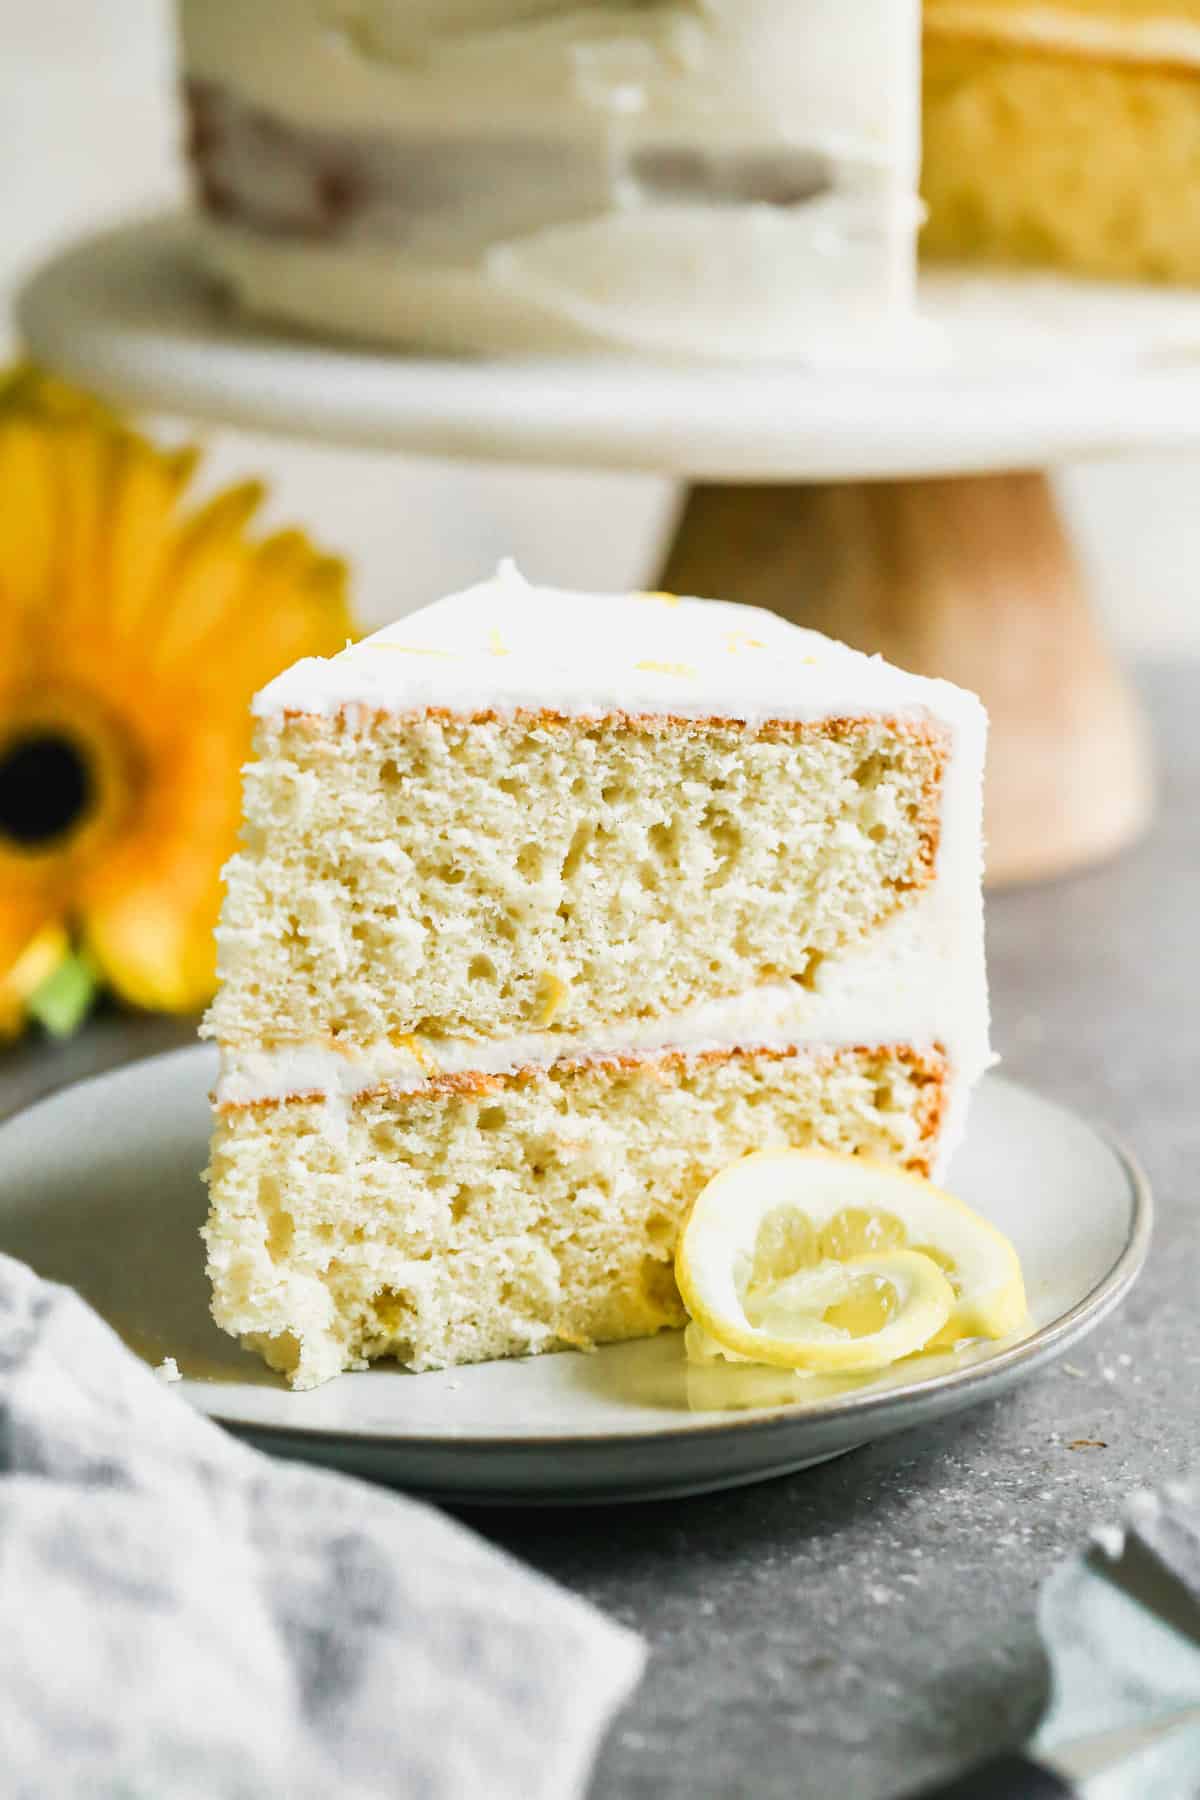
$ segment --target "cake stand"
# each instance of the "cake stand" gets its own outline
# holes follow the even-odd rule
[[[1141,719],[1090,609],[1044,470],[1058,461],[1152,448],[1200,447],[1200,306],[1195,297],[1033,276],[939,274],[922,278],[922,329],[908,354],[850,370],[661,363],[618,358],[480,360],[441,358],[307,338],[241,319],[199,269],[187,220],[171,216],[134,224],[82,242],[40,269],[18,298],[18,322],[34,356],[118,402],[232,425],[353,445],[465,458],[666,472],[689,483],[674,542],[654,585],[762,604],[911,668],[947,676],[981,693],[993,718],[987,801],[989,877],[994,884],[1063,872],[1113,853],[1138,833],[1148,815],[1150,784]]]

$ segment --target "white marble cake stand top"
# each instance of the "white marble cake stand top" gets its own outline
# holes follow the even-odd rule
[[[922,277],[921,310],[936,342],[869,367],[818,372],[788,365],[705,366],[611,358],[485,360],[434,356],[322,341],[242,319],[199,267],[186,218],[169,215],[127,225],[70,247],[33,276],[18,299],[18,318],[30,350],[43,361],[123,403],[210,421],[352,445],[473,459],[660,471],[709,480],[808,481],[979,473],[1045,465],[1078,456],[1200,444],[1200,295],[1084,283],[1048,276],[937,273]]]

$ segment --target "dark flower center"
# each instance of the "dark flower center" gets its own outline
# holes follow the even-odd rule
[[[94,801],[94,785],[89,765],[79,746],[68,737],[51,732],[40,732],[16,739],[0,752],[0,837],[6,837],[23,847],[39,848],[70,832],[86,814]]]

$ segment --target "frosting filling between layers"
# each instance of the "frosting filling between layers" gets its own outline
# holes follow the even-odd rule
[[[894,1042],[946,1052],[957,1083],[967,1088],[991,1062],[982,990],[963,978],[961,950],[940,928],[937,890],[880,929],[866,946],[820,965],[812,987],[779,982],[742,995],[703,1002],[679,1014],[623,1022],[577,1034],[540,1030],[495,1040],[413,1038],[363,1045],[301,1044],[249,1050],[224,1046],[216,1096],[218,1106],[235,1107],[307,1094],[343,1101],[382,1085],[413,1092],[440,1076],[468,1074],[505,1075],[526,1068],[547,1068],[559,1061],[674,1052],[696,1055],[738,1047],[799,1050]]]
[[[384,1088],[409,1095],[460,1078],[506,1077],[527,1071],[619,1061],[674,1057],[697,1058],[746,1052],[811,1054],[894,1043],[921,1054],[943,1055],[939,1041],[906,1033],[902,1038],[847,1032],[815,1039],[783,1028],[783,1016],[767,1017],[733,1037],[718,1037],[661,1019],[646,1031],[600,1032],[551,1040],[551,1034],[531,1034],[475,1044],[468,1040],[442,1040],[435,1055],[426,1040],[413,1040],[415,1051],[386,1041],[349,1052],[329,1046],[293,1046],[272,1051],[230,1052],[224,1057],[216,1091],[218,1107],[225,1110],[304,1099],[349,1101]]]

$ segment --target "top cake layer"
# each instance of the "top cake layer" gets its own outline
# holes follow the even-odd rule
[[[755,609],[657,595],[593,596],[531,588],[509,567],[493,581],[425,610],[329,660],[301,662],[258,696],[254,759],[245,771],[245,826],[218,935],[222,984],[208,1027],[227,1049],[221,1093],[230,1100],[470,1077],[474,1072],[679,1046],[901,1043],[944,1051],[968,1081],[987,1057],[979,891],[983,714],[976,699],[946,684],[910,676]]]
[[[548,711],[566,717],[715,718],[749,724],[830,720],[884,714],[978,730],[982,711],[975,697],[945,682],[906,673],[759,608],[650,592],[621,595],[593,595],[531,586],[509,562],[489,581],[432,605],[376,633],[332,659],[304,659],[267,686],[254,700],[259,717],[295,713],[327,715],[349,706],[404,715],[438,708],[463,717]]]

